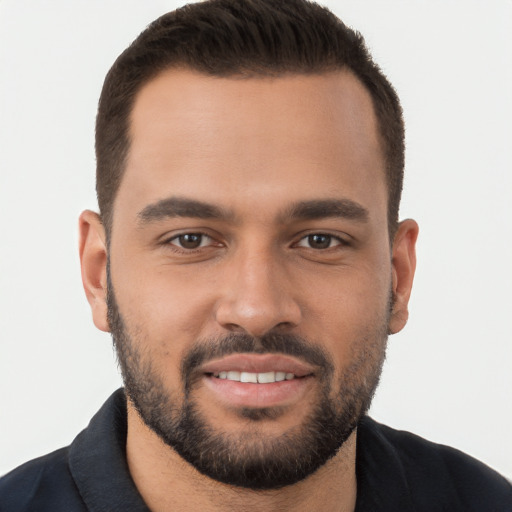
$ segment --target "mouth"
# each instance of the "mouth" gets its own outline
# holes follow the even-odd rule
[[[201,370],[205,387],[213,394],[212,398],[227,407],[262,408],[287,405],[300,401],[310,387],[315,376],[315,369],[311,366],[290,356],[271,354],[234,354],[221,359],[212,361],[202,366]]]
[[[269,384],[303,377],[297,377],[295,374],[282,371],[273,371],[257,373],[251,372],[238,371],[222,371],[212,375],[213,377],[238,382],[260,384]]]

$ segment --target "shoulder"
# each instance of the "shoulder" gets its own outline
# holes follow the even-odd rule
[[[367,417],[362,422],[357,434],[362,436],[361,447],[368,444],[368,450],[374,450],[377,454],[374,463],[379,464],[384,456],[389,460],[385,464],[394,464],[393,471],[400,474],[413,502],[417,502],[418,509],[423,510],[422,505],[445,507],[449,504],[448,510],[481,511],[512,511],[512,485],[503,477],[481,462],[458,450],[451,447],[434,443],[408,432],[396,430],[378,423]]]
[[[65,511],[80,511],[85,510],[68,467],[68,448],[63,448],[45,456],[32,460],[18,467],[0,479],[0,512]]]

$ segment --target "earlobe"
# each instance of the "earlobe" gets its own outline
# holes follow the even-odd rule
[[[415,247],[419,229],[418,225],[413,219],[408,219],[400,223],[394,239],[392,253],[392,280],[393,306],[389,323],[389,333],[394,334],[403,329],[408,319],[408,305],[414,277],[416,265],[416,256]]]
[[[87,299],[90,305],[94,322],[97,328],[108,333],[109,331],[107,316],[107,248],[104,227],[98,214],[89,210],[85,210],[80,216],[79,221],[79,234],[80,236],[79,247],[82,280]]]

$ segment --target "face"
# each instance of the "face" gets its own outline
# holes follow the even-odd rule
[[[388,331],[399,331],[405,321],[390,296],[403,304],[403,266],[396,245],[391,250],[387,228],[387,196],[384,165],[371,99],[361,84],[348,72],[274,78],[229,79],[208,77],[194,72],[173,70],[163,73],[140,90],[132,112],[130,150],[124,176],[115,201],[108,260],[108,318],[118,352],[130,405],[152,430],[202,473],[226,483],[254,488],[278,488],[306,477],[335,455],[369,405],[380,375]],[[106,330],[104,295],[93,309],[96,325]]]

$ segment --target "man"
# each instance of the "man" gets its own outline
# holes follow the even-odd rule
[[[370,58],[362,40],[326,10],[298,0],[285,2],[221,0],[192,5],[158,19],[119,57],[105,80],[97,120],[97,187],[100,215],[86,210],[80,218],[82,277],[97,328],[112,332],[125,383],[69,447],[14,470],[0,483],[1,510],[314,510],[506,510],[512,507],[512,487],[496,473],[461,453],[375,423],[365,415],[379,380],[388,335],[404,328],[415,267],[416,222],[398,220],[404,158],[402,113],[394,90]]]

